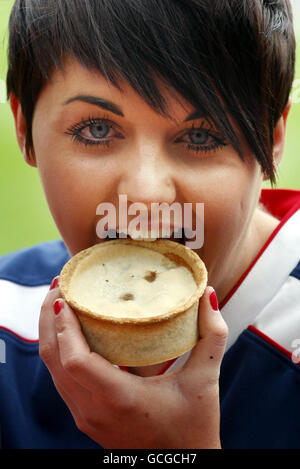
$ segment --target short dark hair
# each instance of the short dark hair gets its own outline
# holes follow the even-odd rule
[[[26,124],[26,151],[33,149],[31,129],[34,107],[43,86],[50,78],[56,67],[63,69],[65,57],[74,57],[84,66],[99,71],[120,90],[119,78],[126,80],[143,99],[158,113],[170,118],[164,100],[155,83],[153,72],[165,84],[172,87],[196,109],[201,109],[232,144],[243,159],[239,140],[229,120],[229,115],[236,122],[265,174],[275,183],[275,172],[273,160],[273,135],[275,126],[286,106],[293,83],[295,67],[295,39],[291,6],[289,0],[70,0],[16,0],[10,16],[7,85],[8,98],[12,91],[20,101]]]

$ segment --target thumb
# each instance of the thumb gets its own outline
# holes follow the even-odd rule
[[[208,286],[205,291],[199,302],[199,312],[198,314],[200,339],[193,349],[185,367],[191,374],[191,370],[198,375],[205,376],[212,373],[218,379],[221,362],[224,354],[228,333],[228,328],[219,310],[216,294],[212,286]]]

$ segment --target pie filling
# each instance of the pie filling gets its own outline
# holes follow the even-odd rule
[[[176,263],[163,254],[144,247],[125,245],[109,246],[102,252],[88,256],[82,260],[73,273],[69,286],[69,295],[82,307],[87,308],[97,314],[112,317],[132,318],[160,316],[166,313],[173,308],[185,303],[195,292],[197,285],[190,270],[183,266]]]

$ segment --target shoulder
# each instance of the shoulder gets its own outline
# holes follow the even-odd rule
[[[285,349],[290,356],[293,351],[293,345],[296,340],[300,340],[300,262],[295,266],[288,277],[268,303],[263,309],[256,319],[253,324],[255,328],[273,341],[273,345],[281,349]]]
[[[275,294],[267,301],[254,321],[239,336],[226,353],[222,362],[220,377],[221,424],[222,446],[226,448],[256,448],[291,449],[299,448],[298,427],[300,416],[299,396],[300,384],[300,284],[299,276],[300,270],[300,262],[290,270],[280,286],[276,286]],[[258,293],[264,289],[264,276],[260,285],[254,293]],[[277,262],[273,267],[281,270],[281,264]],[[272,278],[268,276],[268,281],[272,283]]]
[[[61,269],[70,257],[65,245],[61,240],[41,243],[32,247],[26,248],[4,255],[0,257],[0,279],[5,280],[22,285],[33,286],[48,284],[54,276],[58,275]]]
[[[26,341],[26,343],[38,340],[38,321],[41,307],[50,285],[52,279],[59,274],[63,266],[68,260],[70,256],[63,242],[61,241],[50,241],[31,247],[19,250],[0,257],[0,294],[1,298],[0,309],[0,332],[10,337],[19,338],[22,342]]]

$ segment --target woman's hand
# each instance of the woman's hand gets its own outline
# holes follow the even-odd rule
[[[81,330],[80,324],[75,314],[63,300],[56,302],[56,312],[62,306],[57,315],[53,309],[53,304],[59,297],[59,288],[55,284],[49,292],[42,306],[39,325],[39,345],[40,355],[51,373],[55,386],[69,408],[79,429],[105,448],[149,448],[220,448],[219,428],[220,424],[219,399],[219,371],[227,336],[227,327],[218,309],[214,310],[212,306],[218,308],[213,287],[207,287],[199,305],[199,321],[200,339],[194,348],[186,364],[180,369],[163,375],[147,378],[134,375],[121,370],[96,353],[91,352]]]

